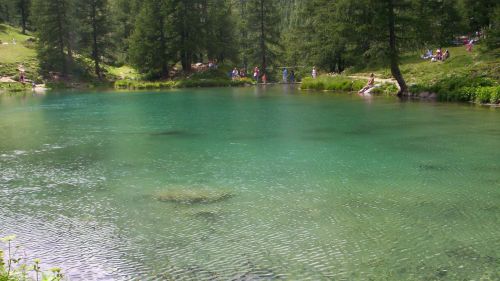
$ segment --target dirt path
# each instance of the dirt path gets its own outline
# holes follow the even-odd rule
[[[15,83],[18,82],[8,77],[0,77],[0,83]]]

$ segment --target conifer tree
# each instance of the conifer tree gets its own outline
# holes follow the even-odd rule
[[[266,72],[266,69],[276,58],[278,51],[281,47],[280,42],[280,14],[278,11],[277,0],[255,0],[246,2],[247,24],[247,43],[249,48],[248,53],[253,62],[260,64],[262,71]]]
[[[38,46],[38,56],[40,60],[42,70],[49,71],[59,71],[64,75],[68,74],[69,67],[68,65],[71,60],[72,53],[71,40],[71,36],[74,23],[71,18],[71,14],[73,7],[73,2],[70,0],[34,0],[33,3],[32,15],[33,15],[39,41]]]
[[[235,20],[232,14],[232,9],[227,0],[211,0],[208,4],[208,10],[205,28],[205,41],[203,46],[206,50],[208,58],[212,59],[216,59],[220,62],[224,62],[225,59],[237,60],[238,49],[238,43],[236,40],[235,28],[236,24]]]
[[[88,54],[92,59],[94,63],[94,70],[95,74],[98,78],[102,78],[101,63],[101,59],[105,54],[111,43],[109,39],[109,29],[110,25],[109,20],[110,16],[108,12],[108,5],[107,0],[87,0],[79,2],[78,6],[81,19],[81,24],[79,37],[81,41],[80,49],[84,54]]]
[[[30,10],[31,6],[31,0],[17,0],[17,6],[16,4],[20,17],[20,22],[23,34],[27,34],[26,33],[28,27]]]
[[[171,8],[168,1],[164,0],[145,0],[142,5],[141,9],[135,21],[135,27],[130,39],[130,45],[129,52],[130,62],[142,73],[146,74],[149,79],[162,78],[167,78],[169,73],[169,62],[172,57],[172,47],[169,43],[171,30],[170,31],[171,22],[169,22],[171,12]]]
[[[203,2],[207,2],[200,0],[173,0],[173,14],[172,14],[174,30],[174,35],[177,39],[175,44],[178,48],[178,52],[183,70],[187,73],[191,71],[191,65],[196,54],[198,52],[202,49],[204,37],[205,24],[203,14],[205,6]]]

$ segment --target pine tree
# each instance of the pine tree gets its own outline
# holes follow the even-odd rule
[[[247,24],[247,30],[248,34],[247,39],[247,43],[249,48],[248,53],[250,59],[255,63],[259,63],[263,72],[265,72],[267,67],[276,59],[277,54],[281,47],[280,40],[280,15],[277,6],[277,0],[254,0],[246,2]]]
[[[114,49],[113,56],[117,59],[116,63],[120,64],[127,63],[129,58],[128,53],[129,46],[128,42],[134,30],[135,23],[140,6],[142,5],[142,1],[138,0],[110,0],[110,15],[112,24],[111,32],[112,30],[111,38],[114,45]]]
[[[183,70],[188,73],[191,71],[191,65],[195,56],[202,48],[205,36],[204,27],[206,18],[203,16],[204,10],[207,6],[204,0],[173,0],[173,18],[174,34],[176,38],[176,47],[177,45],[180,59]]]
[[[169,62],[172,57],[172,47],[169,43],[171,30],[168,28],[172,25],[169,21],[171,12],[171,8],[166,0],[145,0],[135,22],[135,27],[130,39],[130,45],[129,52],[130,62],[142,73],[146,74],[148,78],[152,79],[161,78],[167,78],[169,73]]]
[[[27,34],[26,33],[28,27],[30,11],[31,4],[31,0],[17,0],[16,6],[20,16],[20,22],[23,34]]]
[[[71,31],[73,27],[73,22],[71,19],[71,13],[74,3],[70,0],[33,0],[33,16],[39,41],[37,50],[41,65],[42,70],[49,71],[59,71],[64,75],[68,74],[68,62],[71,61],[72,51],[71,44],[72,40],[71,35]]]
[[[207,18],[204,32],[206,35],[203,46],[206,50],[209,59],[216,59],[220,62],[224,62],[226,59],[237,60],[238,48],[238,43],[236,40],[235,28],[236,24],[232,14],[232,9],[227,0],[210,0],[208,7]]]
[[[108,12],[107,0],[88,0],[79,2],[79,14],[81,18],[80,37],[81,43],[80,47],[84,54],[88,54],[94,62],[94,69],[95,74],[98,78],[102,78],[101,63],[101,57],[104,56],[111,43],[109,39],[109,20],[110,16]]]

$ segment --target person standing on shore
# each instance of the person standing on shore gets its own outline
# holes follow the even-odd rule
[[[312,72],[312,78],[315,79],[317,78],[317,71],[315,66],[314,65]]]
[[[260,72],[258,67],[256,67],[255,66],[253,76],[255,81],[257,82],[255,83],[259,83],[259,72]]]
[[[287,68],[284,68],[283,71],[283,83],[287,83],[288,81],[287,82],[288,78],[288,72]]]
[[[290,74],[290,80],[289,78],[290,82],[291,83],[295,83],[295,74],[293,69]]]

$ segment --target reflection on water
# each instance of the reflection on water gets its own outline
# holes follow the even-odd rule
[[[408,102],[400,103],[393,99],[374,98],[368,102],[356,96],[303,92],[281,85],[274,87],[174,91],[163,93],[103,93],[49,94],[43,97],[0,96],[0,236],[16,234],[30,256],[42,257],[44,267],[56,265],[63,267],[72,280],[479,280],[500,280],[500,160],[498,125],[500,118],[498,110],[450,104]],[[166,200],[158,200],[158,194],[171,190]]]

